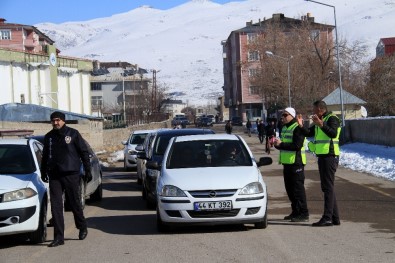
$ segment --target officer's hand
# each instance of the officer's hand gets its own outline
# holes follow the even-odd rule
[[[49,180],[48,181],[48,177],[46,173],[47,172],[41,171],[41,177],[42,181],[47,183]]]
[[[91,171],[86,171],[85,174],[85,178],[84,178],[86,182],[89,182],[93,179]]]

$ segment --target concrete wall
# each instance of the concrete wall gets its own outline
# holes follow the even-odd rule
[[[384,117],[380,118],[371,118],[350,120],[346,120],[346,125],[344,133],[346,142],[359,142],[366,143],[370,144],[383,145],[391,147],[395,147],[395,117]]]
[[[121,143],[122,141],[127,139],[132,131],[137,130],[143,130],[163,128],[171,128],[171,124],[170,121],[131,126],[127,128],[113,129],[103,130],[103,124],[101,121],[89,120],[82,120],[77,124],[67,124],[67,126],[77,129],[81,134],[83,138],[88,141],[95,152],[108,149],[119,150],[124,147]],[[34,130],[33,135],[44,135],[52,129],[52,125],[49,123],[38,123],[16,122],[0,122],[0,130],[21,130],[23,129]]]

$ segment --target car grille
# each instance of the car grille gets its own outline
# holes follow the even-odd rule
[[[235,217],[239,213],[240,209],[233,209],[231,210],[212,211],[199,211],[189,210],[187,211],[191,218],[211,218],[230,217]]]
[[[165,210],[165,212],[169,215],[167,216],[173,217],[177,217],[181,218],[182,217],[180,212],[177,210]]]
[[[227,197],[233,196],[236,193],[237,189],[230,189],[228,190],[211,190],[193,191],[189,191],[189,194],[196,198],[202,198]]]

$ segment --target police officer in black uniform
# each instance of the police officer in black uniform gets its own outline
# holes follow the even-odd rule
[[[55,247],[64,244],[64,227],[63,204],[63,191],[69,203],[74,217],[76,227],[79,229],[79,239],[82,240],[86,238],[87,234],[87,224],[84,216],[80,198],[80,183],[81,177],[80,172],[81,160],[85,170],[84,181],[90,181],[92,178],[90,167],[89,151],[82,137],[78,131],[65,125],[65,114],[56,110],[50,117],[53,129],[45,135],[41,172],[44,182],[49,180],[49,184],[54,231],[54,240],[49,245],[49,247]]]

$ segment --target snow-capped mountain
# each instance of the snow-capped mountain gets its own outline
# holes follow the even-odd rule
[[[204,105],[215,100],[223,93],[222,50],[221,41],[226,39],[232,31],[245,27],[247,21],[255,21],[271,18],[273,13],[283,13],[286,17],[299,18],[309,12],[315,17],[315,22],[335,25],[333,8],[301,0],[248,0],[241,2],[232,2],[222,5],[206,0],[191,0],[191,1],[168,10],[160,10],[147,6],[142,6],[125,13],[87,21],[71,22],[59,24],[45,23],[34,25],[54,40],[62,55],[72,56],[103,61],[126,61],[138,65],[143,68],[160,70],[156,80],[168,87],[168,91],[178,94],[174,99],[181,99],[189,104]],[[344,37],[351,41],[358,40],[364,41],[369,47],[373,58],[375,52],[375,48],[380,38],[395,36],[395,0],[322,0],[324,3],[335,6],[339,38]]]

